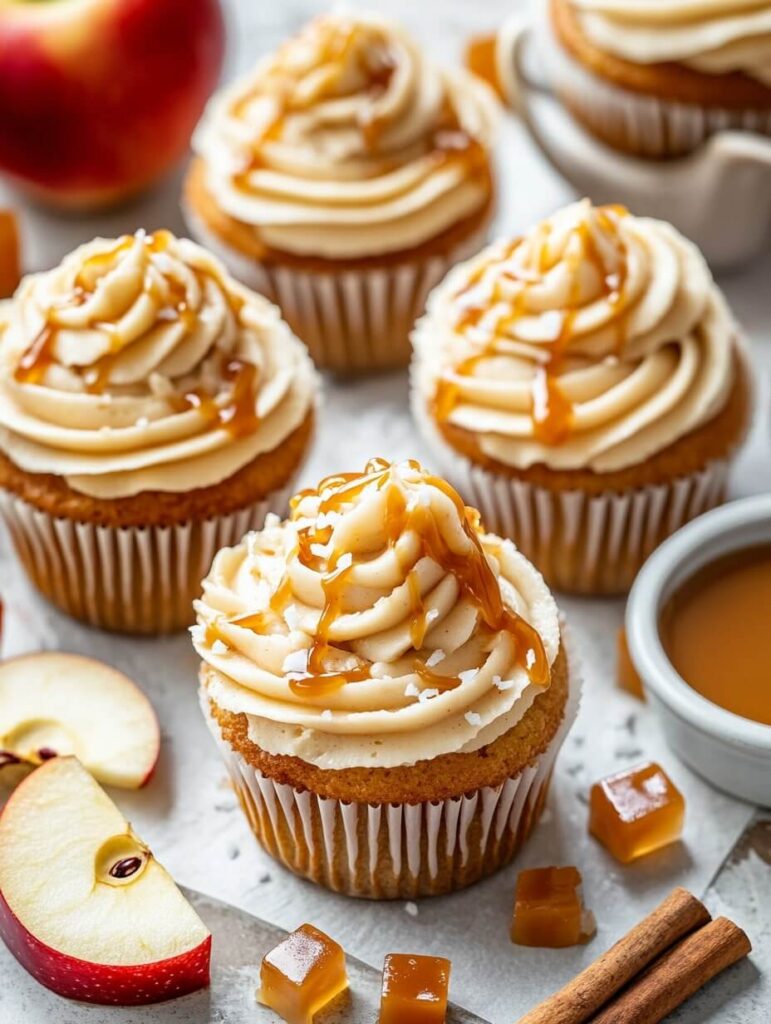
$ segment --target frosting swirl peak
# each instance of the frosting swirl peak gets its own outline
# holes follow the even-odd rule
[[[454,751],[479,749],[515,724],[550,678],[550,669],[560,645],[556,606],[540,576],[508,542],[483,533],[476,513],[465,507],[453,489],[414,462],[393,465],[374,459],[363,473],[326,478],[317,489],[297,495],[288,522],[272,521],[237,547],[219,552],[196,608],[200,625],[193,630],[195,645],[204,662],[203,685],[220,706],[248,715],[252,740],[270,753],[289,753],[323,767],[396,766]]]
[[[273,55],[260,62],[251,74],[214,98],[193,143],[205,163],[207,186],[223,211],[254,229],[263,245],[298,254],[340,259],[376,255],[417,246],[480,209],[490,197],[488,154],[498,103],[486,84],[463,71],[445,72],[433,66],[404,31],[392,22],[374,16],[330,14],[315,19]]]
[[[149,235],[141,231],[117,240],[98,239],[74,251],[56,269],[26,278],[4,311],[0,397],[0,444],[16,464],[27,471],[62,474],[74,489],[99,497],[118,497],[146,490],[183,491],[221,481],[262,452],[273,448],[303,421],[312,404],[313,373],[303,349],[270,303],[237,284],[206,251],[165,231]]]
[[[432,404],[438,421],[475,433],[486,455],[521,469],[540,462],[555,469],[616,470],[642,461],[717,414],[724,405],[734,379],[735,328],[724,301],[697,249],[665,222],[633,217],[620,207],[595,208],[587,200],[565,208],[520,238],[491,246],[469,262],[456,268],[430,298],[427,314],[415,329],[416,380],[424,401]]]

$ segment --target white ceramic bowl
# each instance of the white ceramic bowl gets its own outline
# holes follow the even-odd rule
[[[705,565],[730,552],[760,544],[771,543],[771,494],[731,502],[694,520],[663,543],[643,566],[630,593],[626,615],[626,629],[631,658],[643,681],[646,694],[660,720],[667,741],[677,755],[704,778],[730,794],[763,806],[771,806],[771,726],[753,722],[722,708],[701,696],[684,681],[669,661],[659,635],[659,619],[662,608],[679,586]]]

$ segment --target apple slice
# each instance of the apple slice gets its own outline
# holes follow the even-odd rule
[[[192,992],[209,984],[211,937],[204,924],[113,803],[75,757],[50,759],[25,779],[10,797],[0,817],[0,935],[19,962],[42,984],[61,995],[94,1003],[132,1005],[159,1001]]]
[[[35,766],[56,755],[75,755],[98,780],[106,784],[126,788],[139,788],[149,780],[157,762],[160,746],[160,733],[157,719],[149,700],[129,678],[104,663],[82,656],[57,652],[43,652],[19,657],[0,663],[0,782],[13,786]]]

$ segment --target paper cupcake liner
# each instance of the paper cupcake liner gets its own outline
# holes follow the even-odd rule
[[[184,628],[195,621],[191,605],[218,549],[235,544],[246,532],[262,527],[267,513],[285,514],[291,489],[290,485],[268,495],[264,500],[229,515],[164,527],[111,527],[53,517],[9,492],[0,491],[0,509],[19,557],[33,583],[56,607],[96,627],[130,633],[165,633]]]
[[[418,390],[413,386],[413,414],[443,473],[468,503],[479,510],[486,529],[513,540],[520,551],[535,564],[550,586],[561,591],[589,594],[619,594],[627,592],[640,568],[655,548],[688,521],[724,502],[729,465],[728,459],[712,460],[698,471],[677,478],[671,482],[591,495],[577,490],[554,491],[508,476],[491,472],[450,448],[424,410]]]
[[[564,49],[552,33],[547,43],[549,71],[554,91],[565,105],[583,125],[608,144],[627,153],[650,158],[663,158],[683,156],[694,151],[711,136],[723,130],[743,130],[771,137],[771,109],[730,109],[668,100],[626,89],[606,81],[585,68]]]
[[[455,263],[468,258],[480,249],[486,241],[488,222],[446,253],[438,253],[421,260],[388,266],[331,272],[308,271],[271,264],[263,264],[236,251],[216,236],[188,206],[184,214],[194,237],[222,260],[236,278],[276,303],[297,336],[306,344],[317,367],[341,373],[360,373],[408,366],[410,356],[409,334],[417,317],[423,313],[428,294],[442,279]]]
[[[414,804],[347,803],[276,782],[253,767],[227,743],[209,709],[207,693],[201,691],[202,708],[252,830],[265,851],[290,870],[328,888],[351,896],[376,899],[406,899],[441,894],[468,886],[510,862],[538,822],[545,803],[556,757],[578,711],[581,676],[570,654],[570,691],[562,722],[546,751],[517,775],[494,787],[484,787],[455,798]]]

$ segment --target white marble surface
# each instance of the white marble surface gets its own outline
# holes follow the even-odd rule
[[[453,960],[452,998],[496,1024],[509,1022],[568,979],[652,907],[675,884],[703,894],[752,814],[752,809],[707,787],[667,750],[646,707],[614,687],[613,647],[623,608],[621,601],[563,600],[583,662],[585,689],[581,713],[559,760],[552,796],[542,825],[515,865],[467,892],[421,903],[416,918],[402,904],[378,905],[338,897],[288,875],[257,848],[238,809],[196,703],[196,660],[185,636],[158,640],[126,640],[80,627],[55,612],[33,593],[4,547],[0,569],[1,588],[9,610],[5,654],[40,648],[60,648],[87,653],[116,664],[143,685],[157,707],[165,736],[160,770],[146,792],[113,794],[137,828],[179,880],[289,928],[308,919],[334,936],[357,956],[379,967],[386,952],[405,951],[445,954]],[[688,810],[684,841],[631,867],[619,868],[586,834],[588,786],[601,775],[645,758],[661,760],[686,795]],[[424,455],[407,412],[404,374],[349,383],[328,381],[318,445],[303,475],[306,483],[334,470],[361,466],[372,454],[393,458]],[[598,937],[586,948],[550,952],[513,947],[507,938],[514,880],[518,868],[550,863],[578,865],[584,874],[586,899],[599,921]],[[749,335],[762,396],[755,430],[735,476],[733,495],[771,490],[771,455],[768,390],[771,373],[771,256],[721,281]],[[29,266],[47,266],[76,244],[94,235],[165,226],[182,230],[176,203],[177,179],[140,203],[105,217],[58,220],[38,210],[27,210],[24,223]],[[499,230],[517,231],[571,198],[570,190],[532,150],[517,126],[511,121],[505,126],[500,175],[504,194]],[[501,0],[474,6],[466,0],[384,0],[379,6],[405,19],[443,58],[453,58],[468,34],[493,27],[509,5]],[[256,3],[252,0],[229,0],[233,28],[230,67],[240,67],[325,4],[308,0]],[[744,971],[731,982],[729,1003],[716,985],[677,1019],[762,1024],[770,1019],[771,991],[767,973]],[[721,909],[757,928],[761,884],[752,890],[735,883],[721,894]],[[0,947],[0,989],[12,984],[18,967]],[[755,961],[771,972],[766,928]],[[42,1008],[25,1007],[24,1024],[47,1020]],[[80,1020],[68,1007],[66,1020]]]

